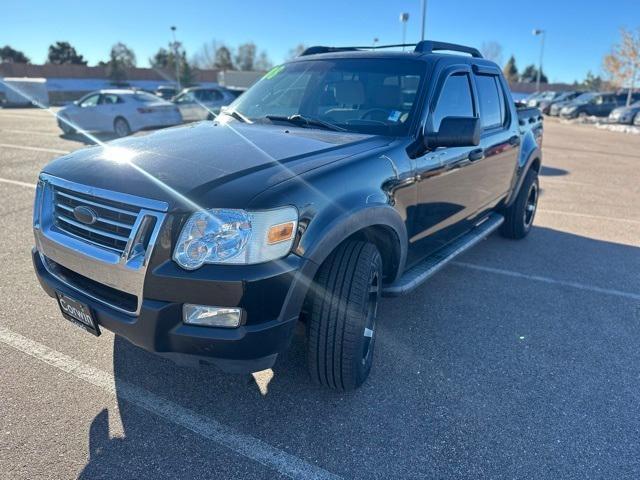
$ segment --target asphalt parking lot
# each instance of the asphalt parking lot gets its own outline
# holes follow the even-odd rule
[[[640,136],[546,120],[540,208],[530,237],[517,243],[493,235],[409,296],[383,301],[374,369],[367,383],[354,394],[337,394],[313,385],[307,377],[302,334],[272,370],[249,376],[225,375],[211,368],[188,370],[146,353],[107,332],[95,339],[62,318],[54,301],[42,292],[33,274],[30,257],[33,185],[42,166],[57,155],[86,146],[81,138],[63,138],[49,113],[33,109],[0,110],[0,201],[2,278],[0,289],[0,479],[131,478],[344,478],[367,479],[434,478],[640,478],[640,175]]]

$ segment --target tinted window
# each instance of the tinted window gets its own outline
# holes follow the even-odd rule
[[[446,79],[444,86],[442,90],[435,110],[433,114],[433,125],[434,131],[438,130],[442,119],[449,116],[466,117],[474,117],[473,104],[468,74],[454,74]]]
[[[215,90],[200,90],[196,92],[196,97],[202,102],[209,102],[221,100],[223,97],[219,91]]]
[[[497,77],[486,75],[477,75],[476,79],[479,101],[479,108],[482,128],[490,128],[502,125],[504,118],[504,105],[501,99],[501,94],[497,81]]]
[[[113,94],[103,94],[101,99],[100,100],[100,104],[111,104],[122,103],[122,102],[117,95]]]

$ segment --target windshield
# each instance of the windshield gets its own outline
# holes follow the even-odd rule
[[[424,63],[405,59],[329,59],[293,62],[273,68],[256,84],[231,104],[230,110],[235,111],[252,121],[278,121],[268,117],[291,117],[296,115],[330,124],[348,131],[395,136],[406,135],[416,109],[415,102],[424,74]],[[308,128],[319,128],[318,123],[306,124]]]
[[[597,94],[593,92],[587,92],[589,93],[584,93],[575,98],[576,99],[572,102],[580,104],[587,103],[594,98]]]
[[[546,91],[548,92],[544,92],[540,95],[539,99],[544,100],[553,100],[556,95],[556,93],[552,91]]]

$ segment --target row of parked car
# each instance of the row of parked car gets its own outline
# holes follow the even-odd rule
[[[538,108],[545,114],[570,119],[574,118],[594,116],[599,117],[608,117],[608,121],[612,123],[640,125],[640,92],[631,93],[631,104],[627,106],[628,92],[609,92],[557,91],[544,91],[530,96],[523,101],[529,106]]]
[[[178,92],[172,87],[161,86],[153,93],[141,90],[129,89],[108,89],[92,92],[60,110],[58,114],[58,124],[65,134],[72,134],[78,130],[108,132],[121,137],[143,129],[166,127],[188,122],[210,119],[217,115],[222,107],[230,104],[241,92],[219,86],[213,87],[191,87]]]

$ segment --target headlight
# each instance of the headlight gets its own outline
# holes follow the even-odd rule
[[[293,207],[285,207],[271,210],[249,212],[244,210],[222,209],[215,209],[197,212],[191,215],[183,227],[172,257],[181,267],[190,270],[197,269],[206,263],[215,264],[253,264],[265,262],[286,256],[291,249],[295,236],[298,219],[297,210]]]

